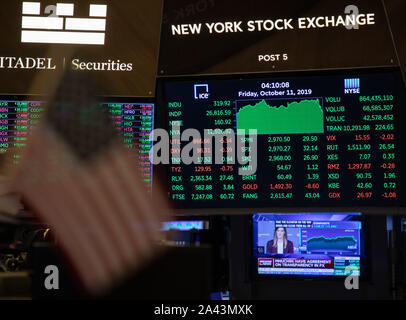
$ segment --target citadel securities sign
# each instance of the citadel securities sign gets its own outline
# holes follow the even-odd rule
[[[159,63],[159,76],[171,76],[193,74],[216,74],[329,69],[389,66],[397,66],[398,64],[383,1],[377,0],[326,1],[318,0],[256,0],[240,2],[231,0],[210,0],[205,7],[197,5],[203,1],[196,1],[195,11],[181,9],[190,7],[187,0],[166,0],[164,6],[164,18],[161,34],[161,47]],[[172,14],[180,11],[184,14]]]
[[[108,0],[44,0],[38,1],[18,0],[16,1],[5,1],[0,12],[0,72],[0,95],[46,94],[46,83],[52,83],[60,70],[70,69],[80,72],[85,71],[95,75],[95,79],[101,96],[149,97],[154,96],[162,9],[162,0],[152,0],[147,3],[143,1],[123,0],[118,1]],[[39,73],[44,86],[36,88],[30,86]]]
[[[113,61],[109,59],[109,60],[105,62],[84,62],[79,60],[81,59],[73,59],[72,62],[72,69],[75,70],[99,71],[124,71],[128,72],[133,70],[133,64],[131,63],[124,63],[119,61],[121,60]]]

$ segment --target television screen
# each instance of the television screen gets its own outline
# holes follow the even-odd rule
[[[398,71],[384,69],[372,71],[342,71],[338,72],[283,76],[279,74],[233,77],[213,77],[190,79],[169,79],[164,82],[164,97],[167,113],[167,124],[171,142],[168,165],[168,177],[171,201],[179,209],[224,208],[343,207],[396,207],[405,206],[399,182],[401,178],[400,159],[400,143],[404,128],[401,123],[404,86]]]
[[[314,214],[310,213],[296,214],[272,214],[263,213],[253,215],[253,253],[257,274],[262,275],[288,275],[311,276],[345,276],[349,275],[360,276],[363,269],[364,259],[364,237],[363,222],[359,213]]]

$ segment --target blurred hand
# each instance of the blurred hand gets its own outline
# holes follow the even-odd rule
[[[0,175],[0,213],[15,214],[17,214],[20,209],[22,209],[22,205],[21,204],[18,196],[9,192],[7,184],[7,179],[3,176]]]

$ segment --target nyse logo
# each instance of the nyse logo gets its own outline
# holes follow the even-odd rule
[[[360,92],[360,80],[359,78],[355,78],[353,79],[345,79],[344,82],[344,93],[347,94],[359,94]]]
[[[197,99],[208,99],[210,94],[209,91],[208,84],[198,84],[194,85],[194,98]]]
[[[23,2],[22,11],[22,24],[21,43],[28,43],[76,44],[97,45],[104,45],[105,40],[107,5],[95,4],[90,4],[88,18],[74,18],[74,4],[70,3],[58,3],[54,6],[47,6],[44,10],[44,14],[50,14],[53,10],[53,14],[46,16],[40,16],[41,12],[41,2]]]

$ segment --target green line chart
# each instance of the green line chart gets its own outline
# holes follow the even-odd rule
[[[236,100],[236,124],[237,130],[243,130],[256,129],[258,134],[311,134],[324,133],[324,119],[322,103],[322,98],[308,98],[304,99],[293,99],[253,100]]]

